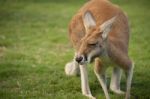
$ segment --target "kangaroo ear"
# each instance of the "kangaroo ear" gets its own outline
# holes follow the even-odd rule
[[[94,18],[91,12],[90,11],[86,11],[83,17],[83,21],[86,31],[87,31],[92,27],[96,26],[96,23]]]
[[[111,30],[113,24],[116,18],[116,16],[106,21],[101,25],[100,24],[100,29],[102,33],[102,38],[105,39],[106,39],[108,35]]]

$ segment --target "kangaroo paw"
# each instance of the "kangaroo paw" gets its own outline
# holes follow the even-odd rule
[[[85,96],[89,98],[90,99],[96,99],[94,96],[86,94],[82,94]]]
[[[111,91],[115,93],[120,95],[124,95],[125,93],[125,92],[119,89],[111,89]]]

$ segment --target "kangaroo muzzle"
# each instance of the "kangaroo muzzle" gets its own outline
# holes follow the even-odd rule
[[[86,63],[87,59],[87,57],[83,55],[78,55],[75,57],[75,61],[80,64],[82,64]]]

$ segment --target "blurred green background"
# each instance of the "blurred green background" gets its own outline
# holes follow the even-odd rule
[[[67,77],[64,72],[64,66],[68,61],[72,60],[73,54],[73,49],[70,43],[68,37],[68,24],[72,17],[76,12],[87,0],[0,0],[0,99],[88,99],[82,95],[80,85],[80,77]],[[150,32],[149,28],[150,24],[149,20],[150,18],[150,0],[110,0],[121,7],[128,15],[130,20],[131,28],[131,34],[129,52],[131,57],[135,63],[135,68],[133,81],[131,93],[133,99],[150,99],[150,60],[150,45],[149,47],[150,39]],[[93,72],[92,66],[90,64],[89,69],[89,80],[92,93],[99,99],[105,99],[103,92]],[[111,99],[123,99],[125,96],[119,96],[110,92]],[[123,75],[122,83],[122,89],[126,90],[125,89],[125,78]],[[108,72],[108,76],[110,79],[111,67]]]

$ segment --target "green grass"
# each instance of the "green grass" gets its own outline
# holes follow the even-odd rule
[[[1,0],[0,3],[0,99],[88,99],[82,95],[80,85],[80,77],[67,77],[64,72],[64,66],[68,61],[72,60],[73,54],[73,49],[70,43],[68,38],[67,31],[68,24],[71,18],[75,13],[86,1],[76,0]],[[149,0],[111,0],[115,3],[119,5],[122,9],[128,13],[131,25],[131,35],[129,51],[131,57],[135,63],[135,69],[132,87],[132,94],[137,97],[140,97],[140,99],[148,99],[150,91],[150,67],[149,69],[150,61],[150,49],[149,45],[150,41],[150,32],[149,28],[150,24],[149,20],[150,16],[149,10],[150,8],[149,4]],[[102,90],[92,70],[92,66],[89,66],[89,73],[90,85],[93,95],[99,99],[103,99],[105,98]],[[123,99],[123,96],[118,96],[110,92],[111,98],[116,99]],[[122,88],[125,89],[125,77],[123,77],[122,84]],[[110,71],[109,73],[109,79],[110,77]]]

